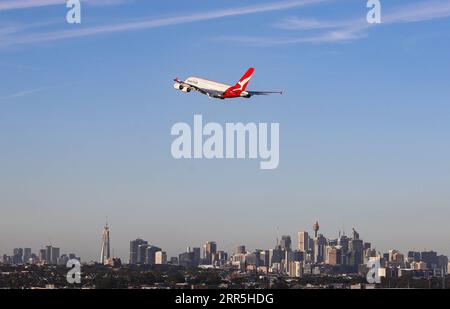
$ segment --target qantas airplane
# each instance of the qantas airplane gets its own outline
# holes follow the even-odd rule
[[[174,79],[175,83],[174,88],[183,92],[189,92],[194,90],[206,95],[210,98],[214,98],[221,99],[242,97],[249,98],[256,95],[282,94],[282,92],[264,91],[246,91],[246,88],[254,72],[254,68],[249,68],[239,81],[233,86],[197,77],[190,77],[184,81],[182,81],[177,78]]]

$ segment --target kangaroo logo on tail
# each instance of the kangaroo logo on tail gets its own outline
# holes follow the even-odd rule
[[[235,88],[232,90],[236,90],[245,91],[246,88],[254,72],[254,68],[249,68],[247,71],[241,78],[233,88]]]

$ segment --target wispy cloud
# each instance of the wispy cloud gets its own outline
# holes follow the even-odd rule
[[[31,8],[48,6],[55,5],[63,5],[64,3],[63,1],[59,0],[10,0],[8,1],[4,1],[0,2],[0,11],[12,10],[23,9]]]
[[[67,2],[66,0],[8,0],[0,2],[0,11],[12,10],[27,9],[42,7],[60,5],[65,6]],[[131,1],[129,0],[83,0],[82,3],[95,6],[110,5],[116,5],[126,3]]]
[[[126,22],[65,30],[59,30],[44,32],[36,32],[22,31],[17,27],[7,28],[0,32],[0,46],[39,43],[74,38],[129,31],[135,31],[205,21],[229,17],[239,16],[284,10],[327,2],[331,2],[333,0],[286,0],[281,1],[224,9],[160,18],[151,18]],[[223,36],[218,39],[224,41],[229,41],[261,46],[303,43],[327,43],[351,41],[368,37],[368,30],[381,25],[369,25],[364,16],[358,18],[343,20],[322,20],[311,18],[290,17],[276,24],[275,27],[281,30],[290,31],[284,36],[271,37],[257,36]],[[418,22],[450,17],[450,0],[431,0],[404,4],[398,7],[383,10],[382,22],[381,26],[402,23]],[[28,8],[49,5],[60,4],[62,0],[9,0],[0,4],[0,10],[19,8]],[[131,0],[83,0],[92,5],[108,5],[124,3]],[[301,37],[297,32],[301,31]]]
[[[431,1],[410,3],[390,10],[384,9],[382,15],[382,25],[375,25],[367,23],[365,16],[348,20],[339,20],[335,21],[306,18],[290,17],[276,24],[275,27],[284,30],[295,31],[299,31],[303,34],[300,36],[283,38],[277,37],[259,37],[237,36],[226,36],[219,38],[222,40],[246,43],[253,45],[264,46],[303,43],[325,43],[342,42],[356,40],[364,38],[368,36],[368,30],[375,27],[403,23],[410,23],[427,21],[437,19],[450,17],[450,1],[446,0],[433,0]],[[316,33],[304,35],[308,31],[313,31]]]
[[[43,33],[23,34],[6,38],[0,41],[0,45],[6,45],[25,44],[50,41],[110,33],[148,29],[181,24],[205,21],[227,17],[247,15],[275,11],[283,10],[326,2],[331,0],[299,0],[291,1],[280,1],[254,5],[196,13],[163,18],[151,18],[144,20],[136,21],[92,27],[70,30],[62,30]]]
[[[341,28],[350,26],[353,21],[326,21],[309,18],[290,17],[280,22],[275,24],[275,27],[286,30],[311,30],[322,29]]]
[[[30,84],[29,87],[25,88],[28,85],[23,85],[24,90],[20,90],[16,92],[8,94],[3,95],[5,96],[0,96],[0,101],[4,101],[19,98],[25,97],[30,95],[47,91],[53,90],[64,89],[68,87],[73,87],[73,86],[78,84],[78,85],[83,83],[83,81],[80,81],[76,80],[78,81],[63,82],[59,81],[49,85],[31,88]],[[36,69],[25,66],[21,66],[25,69]],[[2,65],[1,62],[0,65]]]
[[[418,22],[442,18],[450,17],[450,0],[431,0],[429,1],[423,1],[419,3],[411,3],[403,5],[397,8],[391,12],[387,12],[384,17],[384,21],[387,23],[403,23]]]
[[[13,69],[22,70],[26,70],[33,71],[40,70],[37,68],[32,66],[21,64],[13,63],[7,62],[9,63],[4,62],[0,62],[0,67],[13,68]]]
[[[36,88],[20,91],[6,96],[0,97],[0,100],[4,100],[18,98],[22,97],[47,90],[53,87],[38,87],[40,88]]]

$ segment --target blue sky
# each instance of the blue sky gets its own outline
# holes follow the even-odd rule
[[[3,0],[0,4],[0,195],[0,252],[7,253],[15,247],[31,247],[35,250],[50,242],[66,251],[75,251],[85,259],[98,259],[102,224],[107,214],[110,220],[112,243],[116,254],[128,260],[128,241],[139,236],[166,249],[171,257],[189,246],[199,246],[207,240],[217,240],[219,248],[231,251],[241,243],[251,248],[273,247],[277,233],[291,235],[296,242],[296,231],[310,228],[317,219],[325,236],[332,237],[344,226],[348,234],[353,226],[378,249],[434,249],[449,255],[450,177],[450,107],[449,103],[450,1],[382,1],[382,25],[366,25],[366,1],[355,0],[291,1],[188,1],[181,2],[130,0],[82,0],[82,25],[70,25],[65,22],[65,0]],[[195,113],[203,115],[204,121],[227,122],[280,122],[280,166],[275,171],[260,171],[258,161],[173,160],[170,153],[172,124],[181,121],[191,123]],[[197,94],[184,95],[172,89],[172,78],[197,75],[229,83],[236,82],[249,66],[257,68],[249,86],[250,90],[284,90],[284,95],[222,102]]]

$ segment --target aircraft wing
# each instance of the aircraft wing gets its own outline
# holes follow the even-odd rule
[[[278,94],[282,94],[282,91],[277,91],[279,92],[273,91],[246,91],[250,96],[257,95],[263,95]]]

